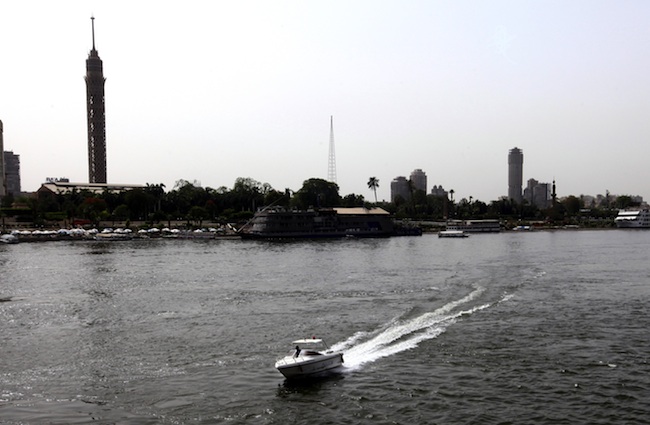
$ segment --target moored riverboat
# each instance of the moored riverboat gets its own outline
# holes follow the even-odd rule
[[[475,233],[496,233],[501,231],[501,226],[499,220],[486,219],[484,220],[449,220],[446,226],[446,230],[454,230]]]
[[[632,210],[620,210],[617,216],[614,221],[618,228],[650,228],[650,209],[646,209]]]
[[[303,211],[280,208],[269,208],[257,212],[251,221],[241,228],[239,233],[243,239],[278,239],[305,238],[309,239],[355,237],[366,238],[388,237],[394,235],[394,228],[392,219],[389,213],[381,208],[358,208],[330,208],[312,209]]]

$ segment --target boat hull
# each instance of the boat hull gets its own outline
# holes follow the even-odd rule
[[[393,222],[388,212],[380,208],[367,209],[359,207],[357,208],[325,208],[302,211],[287,210],[280,208],[267,209],[257,212],[253,218],[238,232],[243,239],[310,239],[356,237],[370,238],[379,237],[388,237],[394,234]]]
[[[288,356],[280,360],[276,363],[276,368],[288,379],[293,379],[317,376],[323,374],[330,372],[342,366],[344,361],[342,353],[331,353],[329,354],[323,354],[315,356],[300,357],[296,358]]]
[[[469,236],[468,234],[463,231],[457,230],[444,230],[446,231],[441,231],[438,233],[438,237],[441,238],[465,238]]]

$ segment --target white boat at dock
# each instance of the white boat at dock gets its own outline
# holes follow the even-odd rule
[[[650,209],[646,209],[632,210],[620,210],[617,216],[614,221],[618,228],[650,228]]]
[[[12,234],[3,234],[1,235],[0,236],[0,243],[7,244],[15,244],[19,243],[19,239],[14,235]]]
[[[501,226],[499,220],[491,219],[484,219],[482,220],[448,220],[446,227],[447,230],[459,230],[470,233],[496,233],[501,231]]]
[[[445,230],[439,232],[438,235],[439,238],[464,238],[469,237],[469,234],[461,230]]]

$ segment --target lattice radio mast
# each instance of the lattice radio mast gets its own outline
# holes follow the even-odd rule
[[[335,183],[337,182],[336,168],[335,149],[333,127],[333,116],[331,116],[330,125],[330,137],[329,150],[328,173],[328,181]]]

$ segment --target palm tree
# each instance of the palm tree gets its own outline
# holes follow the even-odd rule
[[[449,192],[449,193],[451,196],[451,212],[450,216],[453,217],[454,217],[454,194],[455,192],[452,188]]]
[[[367,184],[368,184],[369,189],[373,190],[375,197],[375,201],[377,204],[377,196],[376,191],[379,186],[379,180],[375,177],[370,177],[370,178]]]

